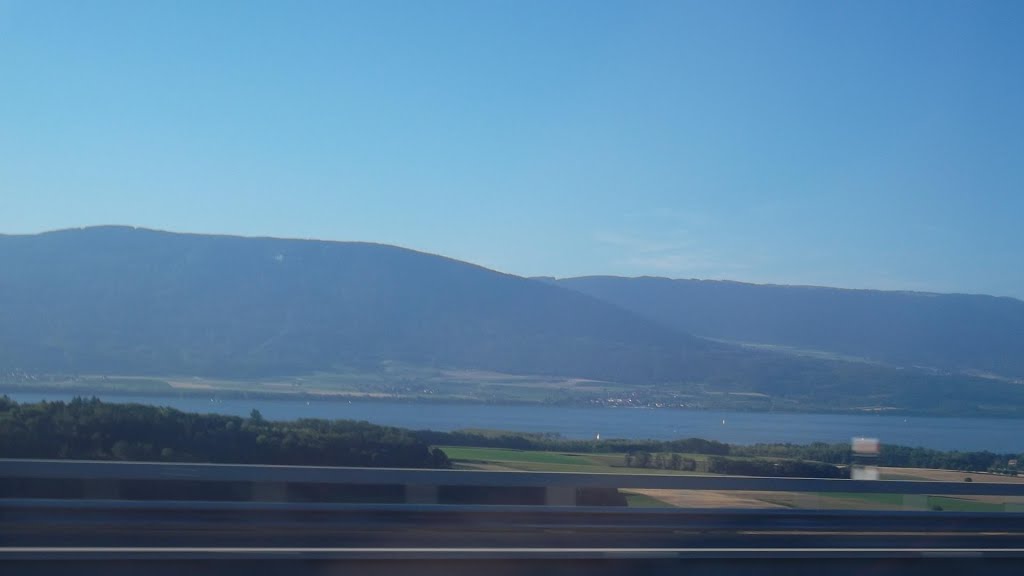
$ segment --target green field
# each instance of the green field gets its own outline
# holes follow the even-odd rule
[[[693,475],[699,473],[645,468],[629,468],[624,465],[624,455],[620,453],[571,453],[456,446],[440,446],[459,469],[494,468],[525,471],[611,473],[620,474],[660,474]],[[913,509],[967,512],[997,512],[1005,509],[1004,504],[939,496],[927,496],[922,499],[907,500],[901,494],[879,494],[847,492],[817,494],[765,493],[761,499],[768,505],[779,505],[789,507],[821,506],[830,509],[904,509],[909,504]],[[624,491],[630,507],[662,507],[670,505],[649,495]],[[707,456],[685,453],[688,458],[703,460]]]
[[[923,507],[920,503],[910,505],[912,509],[917,509],[967,512],[1000,512],[1005,509],[1003,504],[991,502],[982,502],[970,499],[930,495],[925,497]],[[850,493],[837,493],[819,494],[823,498],[838,498],[861,501],[868,505],[879,505],[887,507],[905,507],[907,503],[903,494],[878,494]]]
[[[823,498],[836,498],[863,501],[864,503],[871,504],[889,506],[902,506],[904,501],[903,495],[899,494],[862,493],[850,492],[835,492],[833,493],[822,493],[818,495]]]
[[[632,468],[624,466],[624,453],[600,453],[594,454],[535,451],[498,448],[490,448],[451,446],[439,446],[457,466],[469,468],[484,465],[526,471],[578,472],[629,474],[659,474],[692,475],[700,473],[646,468]],[[685,457],[701,460],[707,457],[702,455],[684,454]]]
[[[454,461],[467,461],[477,463],[527,463],[572,465],[579,466],[602,467],[606,466],[587,455],[537,451],[528,451],[509,449],[448,446],[439,447]],[[618,462],[622,462],[622,456],[619,454]]]
[[[641,474],[661,473],[666,474],[686,474],[678,471],[631,468],[624,466],[624,454],[617,453],[586,454],[520,450],[512,449],[451,446],[439,446],[460,470],[484,467],[497,467],[521,471]],[[644,494],[634,493],[626,491],[625,495],[629,507],[664,507],[669,506],[665,502]]]
[[[935,509],[940,506],[943,511],[968,512],[1001,512],[1007,509],[1001,503],[983,502],[957,498],[937,496],[928,496],[928,505],[930,509]]]
[[[626,491],[628,492],[624,492],[627,500],[628,507],[645,508],[659,508],[670,507],[670,505],[660,500],[644,494],[634,493]]]

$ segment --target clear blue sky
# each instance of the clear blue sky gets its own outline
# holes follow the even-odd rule
[[[109,222],[184,231],[386,242],[442,254],[522,275],[618,274],[737,279],[747,281],[1024,295],[1024,2],[863,1],[640,2],[529,0],[310,2],[0,1],[0,231],[13,234]]]

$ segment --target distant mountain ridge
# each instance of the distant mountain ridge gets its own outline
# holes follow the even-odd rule
[[[126,227],[98,227],[25,236],[0,236],[0,364],[26,369],[155,373],[245,374],[298,373],[350,365],[369,366],[384,360],[473,367],[504,371],[596,377],[639,382],[659,381],[691,368],[689,358],[717,345],[663,327],[618,308],[577,293],[442,257],[379,244],[179,234]]]
[[[951,371],[980,373],[1024,379],[1024,302],[1013,298],[978,295],[846,289],[805,286],[761,285],[727,281],[692,280],[645,277],[632,278],[597,276],[560,279],[555,283],[601,299],[681,331],[716,339],[820,350],[903,366],[919,366]]]
[[[124,375],[215,376],[245,378],[341,371],[374,372],[389,363],[438,368],[478,369],[503,373],[581,378],[640,387],[651,394],[702,405],[742,405],[747,409],[897,409],[938,413],[1024,414],[1024,387],[1010,383],[748,349],[695,336],[681,327],[672,307],[664,314],[607,289],[582,293],[582,281],[546,282],[504,274],[448,258],[380,244],[185,234],[114,226],[0,237],[0,386],[6,371]],[[666,303],[651,295],[651,305]]]

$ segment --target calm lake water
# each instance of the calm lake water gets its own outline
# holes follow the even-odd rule
[[[697,437],[739,444],[766,442],[847,442],[854,436],[877,437],[884,443],[926,447],[947,450],[986,450],[1010,453],[1024,452],[1024,421],[1004,419],[905,417],[900,416],[717,412],[667,409],[615,408],[573,408],[546,406],[516,406],[453,404],[422,404],[375,401],[321,401],[249,400],[212,400],[202,398],[110,396],[103,399],[112,402],[134,402],[167,406],[187,411],[247,416],[254,407],[266,418],[281,420],[312,418],[365,420],[377,424],[446,431],[464,428],[481,428],[531,432],[554,432],[569,438],[592,438],[599,432],[603,438],[637,438],[670,439]],[[18,402],[36,402],[40,400],[69,400],[68,394],[7,394]]]

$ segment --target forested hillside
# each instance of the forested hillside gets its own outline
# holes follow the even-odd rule
[[[93,399],[76,399],[70,402],[45,402],[33,404],[20,404],[0,396],[0,458],[58,458],[104,460],[202,462],[261,464],[432,468],[449,466],[444,451],[434,449],[405,430],[351,421],[300,420],[292,422],[266,421],[256,411],[248,418],[210,414],[188,413],[169,408],[135,404],[112,404]]]
[[[42,374],[181,377],[260,378],[330,373],[380,374],[390,364],[433,369],[482,370],[515,375],[540,375],[641,387],[647,403],[759,410],[896,410],[935,414],[1024,414],[1024,387],[1011,383],[886,366],[789,355],[716,342],[689,334],[681,324],[692,314],[669,306],[664,314],[657,312],[666,301],[651,295],[643,307],[597,291],[593,295],[433,255],[377,244],[179,234],[123,227],[100,227],[23,236],[0,236],[0,382]],[[844,334],[843,316],[824,320],[795,313],[795,321],[820,331]],[[595,391],[579,401],[600,403],[628,393],[617,390],[601,396]],[[728,314],[757,316],[756,300]],[[859,335],[857,341],[873,341],[874,332]],[[775,306],[773,314],[786,314],[785,307]]]
[[[920,366],[955,371],[975,371],[1015,378],[1024,378],[1024,301],[980,295],[855,290],[800,286],[757,285],[737,282],[656,278],[649,277],[631,278],[596,276],[557,280],[557,284],[588,294],[679,330],[710,338],[817,350],[905,366]]]
[[[102,227],[25,236],[0,236],[0,366],[31,371],[133,374],[190,374],[240,376],[305,373],[346,367],[373,368],[383,361],[400,361],[415,365],[467,367],[515,373],[551,374],[632,382],[654,382],[699,375],[717,362],[705,353],[722,347],[660,326],[638,316],[575,292],[441,257],[385,245],[177,234],[121,227]]]

